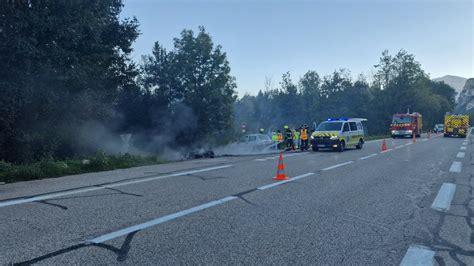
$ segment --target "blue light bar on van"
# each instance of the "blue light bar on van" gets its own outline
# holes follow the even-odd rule
[[[328,118],[327,121],[347,121],[350,119],[346,118]]]

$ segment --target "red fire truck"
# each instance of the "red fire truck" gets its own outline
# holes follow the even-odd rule
[[[413,137],[413,135],[419,138],[422,131],[422,115],[416,112],[409,114],[394,114],[392,118],[392,122],[390,128],[391,134],[393,138],[400,137],[407,137],[405,136]]]

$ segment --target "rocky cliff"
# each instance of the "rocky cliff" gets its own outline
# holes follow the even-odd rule
[[[463,114],[466,113],[474,113],[474,78],[469,78],[466,82],[461,92],[457,101],[455,109],[455,113]]]

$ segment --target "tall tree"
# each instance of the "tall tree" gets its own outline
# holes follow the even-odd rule
[[[0,105],[3,109],[0,124],[0,159],[12,161],[25,161],[47,156],[61,157],[74,155],[77,151],[85,148],[77,130],[84,122],[93,120],[105,123],[113,116],[113,107],[119,90],[133,85],[137,70],[128,58],[132,43],[138,35],[138,22],[134,19],[119,20],[122,4],[121,0],[88,1],[39,1],[19,0],[17,1],[0,1],[0,80]]]

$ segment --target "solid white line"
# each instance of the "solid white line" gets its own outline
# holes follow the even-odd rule
[[[110,188],[124,186],[139,183],[152,181],[172,177],[183,176],[185,175],[204,172],[226,168],[233,166],[231,165],[222,165],[224,166],[219,166],[207,168],[196,170],[181,172],[162,176],[158,176],[152,177],[113,184],[74,190],[64,192],[54,193],[33,197],[29,198],[25,198],[13,200],[2,202],[0,202],[0,207],[3,207],[44,200],[70,195],[100,190]]]
[[[394,147],[394,149],[398,149],[403,147],[403,145],[398,146]]]
[[[441,211],[446,211],[450,210],[451,202],[455,193],[456,187],[456,185],[451,183],[443,183],[436,197],[431,206],[433,209]]]
[[[375,153],[373,154],[359,158],[359,160],[363,160],[379,155]]]
[[[433,265],[435,253],[435,251],[431,250],[428,248],[423,246],[417,245],[411,245],[408,249],[405,255],[400,264],[402,266],[424,265]]]
[[[379,139],[375,140],[365,141],[365,143],[379,142],[383,141],[383,139]]]
[[[460,162],[454,161],[451,166],[449,170],[451,172],[460,173],[462,169],[462,163]]]
[[[464,158],[465,156],[465,152],[458,152],[457,156],[455,157],[460,158]]]
[[[214,206],[219,205],[232,200],[238,198],[234,196],[230,196],[222,199],[209,202],[192,208],[188,209],[153,220],[140,224],[129,227],[107,234],[98,237],[88,241],[87,242],[96,244],[101,243],[122,236],[153,226],[173,220],[183,216],[191,214]]]
[[[414,143],[410,142],[403,145],[407,146],[412,145]]]
[[[388,152],[394,150],[392,149],[388,149],[384,151],[379,152],[382,153],[380,154]]]
[[[353,161],[349,161],[347,162],[335,165],[322,169],[322,171],[326,171],[329,170],[343,166],[353,163]]]
[[[287,180],[280,181],[270,184],[262,186],[257,188],[259,190],[263,190],[274,187],[280,185],[297,180],[308,176],[314,175],[314,173],[308,173],[301,175],[291,178]]]
[[[462,150],[466,150],[466,146],[461,146],[460,149]]]

